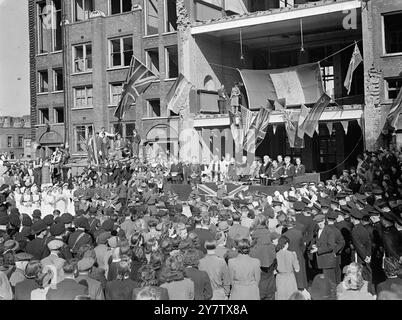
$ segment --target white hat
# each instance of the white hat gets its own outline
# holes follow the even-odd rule
[[[57,250],[61,248],[62,246],[63,248],[64,243],[63,241],[55,239],[56,240],[52,240],[47,244],[49,245],[47,245],[50,251],[55,250]]]

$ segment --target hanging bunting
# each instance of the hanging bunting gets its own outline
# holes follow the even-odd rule
[[[276,133],[277,125],[275,124],[273,124],[273,132],[274,136]]]
[[[345,134],[346,135],[347,135],[348,129],[349,121],[341,121],[341,123],[343,127]]]
[[[333,127],[333,123],[331,122],[327,122],[326,124],[328,129],[329,135],[332,135]]]

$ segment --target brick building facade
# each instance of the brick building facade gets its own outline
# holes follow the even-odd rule
[[[157,146],[174,154],[179,152],[180,133],[186,128],[201,138],[200,145],[193,146],[192,151],[208,161],[212,155],[222,156],[226,153],[235,153],[235,147],[231,137],[229,117],[217,111],[217,91],[223,83],[229,95],[234,82],[242,80],[237,69],[273,69],[320,61],[324,87],[332,99],[331,106],[322,114],[317,134],[312,138],[305,136],[305,149],[291,149],[288,144],[283,119],[279,114],[272,114],[267,136],[255,153],[260,156],[265,154],[301,156],[308,169],[323,172],[338,165],[330,174],[355,164],[355,156],[366,148],[374,151],[385,137],[381,132],[385,117],[401,85],[402,57],[400,20],[402,8],[399,0],[364,1],[358,0],[318,1],[240,0],[75,0],[71,1],[51,0],[42,1],[30,0],[31,82],[31,111],[34,137],[44,152],[65,141],[69,143],[73,155],[85,155],[80,142],[102,127],[112,132],[119,130],[128,139],[133,128],[138,128],[142,137],[143,151],[148,153]],[[131,54],[139,58],[160,77],[126,114],[121,128],[113,115],[128,68]],[[189,113],[186,124],[167,109],[166,95],[180,72],[195,86],[189,98]],[[355,70],[351,92],[349,96],[343,85],[355,42],[364,56],[364,62]],[[50,5],[58,22],[65,21],[57,31],[40,28],[45,5]],[[242,91],[247,101],[247,90]],[[250,161],[254,154],[248,154]]]
[[[31,145],[30,132],[31,134],[30,115],[21,117],[0,116],[0,154],[4,154],[7,153],[10,159],[29,158],[31,157],[30,150],[31,152]]]

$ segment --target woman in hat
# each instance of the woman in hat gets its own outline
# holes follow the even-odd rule
[[[292,251],[288,251],[289,243],[289,239],[285,236],[281,236],[278,241],[278,244],[276,248],[277,267],[276,284],[276,290],[275,300],[288,300],[291,295],[298,290],[297,284],[295,276],[295,272],[299,272],[300,268],[296,253]]]
[[[259,284],[261,276],[260,263],[259,259],[250,257],[250,243],[248,239],[241,239],[236,242],[236,247],[238,252],[238,256],[228,260],[228,268],[232,286],[230,296],[230,300],[260,300]]]
[[[14,199],[16,204],[16,208],[19,209],[20,212],[22,212],[22,201],[23,193],[22,195],[20,187],[16,186],[14,190]]]
[[[374,296],[368,292],[368,282],[363,279],[362,272],[362,265],[357,263],[352,263],[346,267],[346,271],[345,276],[343,280],[337,287],[337,300],[375,300],[377,296]]]
[[[31,188],[32,192],[32,212],[37,209],[41,210],[41,196],[37,187],[35,185]]]
[[[13,298],[13,293],[7,276],[4,272],[0,271],[0,300],[12,300]]]
[[[32,208],[32,196],[30,188],[25,188],[22,198],[22,203],[21,207],[22,213],[25,213],[31,216],[33,211]]]
[[[195,291],[194,282],[190,279],[185,277],[184,269],[183,256],[182,254],[177,254],[167,258],[165,265],[161,272],[160,277],[162,283],[161,287],[167,289],[170,300],[194,300],[194,289]]]
[[[42,271],[35,280],[38,286],[39,287],[31,291],[31,300],[46,300],[46,296],[49,289],[51,288],[56,289],[57,287],[57,271],[55,266],[53,265],[45,265]]]

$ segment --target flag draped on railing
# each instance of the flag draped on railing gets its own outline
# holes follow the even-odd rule
[[[173,84],[166,97],[167,105],[167,109],[177,114],[180,114],[180,112],[188,103],[190,92],[193,86],[185,77],[184,75],[180,73],[174,84]]]
[[[128,72],[126,81],[123,85],[121,97],[118,106],[115,111],[114,116],[120,120],[124,118],[125,112],[136,102],[137,98],[147,90],[153,81],[160,79],[139,60],[134,56],[132,56],[129,72]]]
[[[302,131],[310,137],[312,138],[319,122],[319,120],[326,107],[328,106],[331,100],[331,99],[325,92],[312,108],[309,113],[308,115],[300,127]]]

